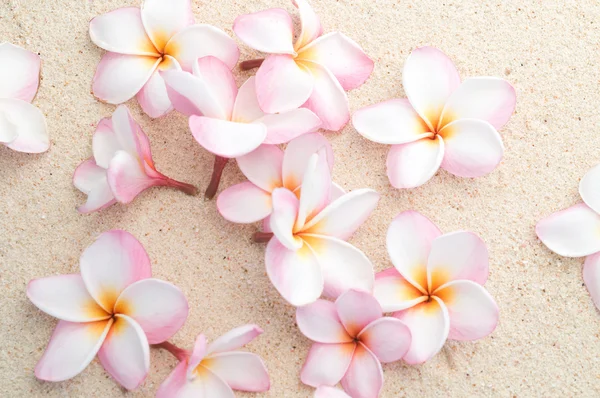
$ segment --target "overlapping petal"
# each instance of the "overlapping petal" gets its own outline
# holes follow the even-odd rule
[[[274,8],[240,16],[235,19],[233,26],[233,30],[238,37],[247,45],[261,52],[276,54],[294,54],[293,41],[293,22],[290,16],[285,10],[278,8]]]
[[[265,114],[260,107],[256,94],[256,80],[255,76],[252,76],[246,80],[239,89],[233,108],[232,116],[231,120],[235,122],[250,123],[262,118]]]
[[[374,354],[366,347],[359,342],[356,347],[351,363],[346,373],[341,381],[344,390],[349,393],[352,397],[359,398],[365,398],[378,397],[383,385],[383,373],[380,362]]]
[[[317,300],[315,302],[299,308],[296,311],[296,320],[298,327],[303,334],[311,340],[320,343],[334,344],[335,343],[348,343],[353,341],[353,337],[350,336],[342,324],[337,312],[336,306],[333,302],[325,300]]]
[[[42,112],[36,107],[25,101],[19,99],[5,98],[0,98],[0,128],[7,131],[2,133],[3,138],[2,140],[8,147],[19,152],[34,153],[39,153],[47,151],[50,145],[46,121]]]
[[[385,363],[394,362],[402,359],[407,352],[411,344],[411,333],[409,328],[401,321],[392,317],[383,317],[372,322],[368,325],[359,333],[358,338],[361,342],[366,347],[377,357],[379,361]]]
[[[300,108],[277,114],[272,114],[266,115],[256,121],[265,125],[267,129],[267,136],[265,140],[265,144],[274,144],[274,145],[286,143],[303,134],[313,132],[317,130],[321,124],[320,120],[311,110],[304,108]]]
[[[210,354],[226,352],[238,349],[244,346],[253,340],[258,336],[263,333],[262,329],[256,325],[252,324],[248,324],[233,329],[213,341],[208,347],[207,352]]]
[[[314,217],[328,204],[330,199],[331,177],[325,148],[321,148],[317,153],[313,154],[309,160],[303,179],[301,187],[301,192],[296,222],[294,228],[295,231],[301,231],[307,222],[309,222]]]
[[[103,209],[117,202],[108,184],[106,173],[105,169],[97,165],[92,157],[79,165],[74,172],[73,181],[74,186],[88,196],[85,204],[78,207],[77,210],[81,213],[88,213]]]
[[[596,213],[600,213],[600,165],[597,165],[588,171],[584,176],[580,182],[579,189],[580,194],[585,204],[595,211]]]
[[[216,205],[219,212],[226,220],[237,223],[251,223],[262,220],[270,215],[272,211],[272,201],[270,193],[258,187],[251,182],[247,181],[230,187],[219,194]]]
[[[432,139],[427,138],[405,144],[397,145],[393,145],[388,154],[387,161],[387,171],[388,177],[392,185],[396,188],[414,188],[424,184],[435,175],[442,163],[444,156],[444,140],[438,135]]]
[[[406,309],[427,300],[428,297],[400,274],[396,268],[390,268],[375,275],[373,294],[380,304],[384,312],[392,312]]]
[[[278,188],[272,192],[272,200],[273,210],[270,219],[270,228],[277,240],[289,250],[299,250],[304,244],[302,239],[294,235],[294,224],[298,216],[299,202],[295,194],[284,188]]]
[[[593,301],[597,308],[600,308],[600,253],[596,253],[587,257],[583,266],[583,278],[587,289],[591,296]]]
[[[292,0],[293,4],[299,9],[301,24],[301,31],[294,46],[297,51],[319,37],[322,33],[323,29],[318,17],[307,0]]]
[[[154,186],[163,185],[163,181],[149,176],[144,165],[140,163],[140,159],[130,153],[120,150],[115,155],[111,160],[107,172],[107,180],[111,190],[118,202],[127,204],[134,200],[140,193],[149,188]]]
[[[340,344],[330,344],[314,343],[311,347],[301,371],[301,380],[304,384],[315,387],[323,385],[335,385],[344,377],[352,360],[357,343],[352,342]]]
[[[368,325],[372,322],[382,317],[383,315],[381,307],[377,301],[370,293],[354,290],[350,290],[340,296],[335,303],[339,318],[351,337],[355,337]]]
[[[324,385],[319,387],[318,387],[315,392],[314,398],[352,398],[348,395],[342,390],[332,387]]]
[[[172,57],[165,55],[163,60],[147,82],[137,94],[136,97],[144,112],[149,116],[153,118],[158,118],[170,112],[173,108],[172,102],[169,98],[166,86],[163,78],[160,72],[167,70],[181,70],[179,63]]]
[[[173,0],[166,2],[163,0],[144,0],[141,9],[141,18],[146,31],[152,41],[157,49],[162,52],[171,38],[187,26],[194,23],[190,0]]]
[[[293,140],[288,144],[283,158],[282,171],[283,182],[285,187],[293,191],[295,191],[302,183],[310,157],[324,147],[327,157],[327,161],[330,171],[333,169],[334,157],[330,142],[323,135],[316,133],[311,133],[305,134]]]
[[[242,172],[248,179],[252,183],[263,190],[271,193],[275,188],[282,187],[282,173],[284,154],[280,148],[274,145],[262,145],[250,153],[236,159],[239,167]]]
[[[203,362],[203,365],[228,385],[232,389],[241,391],[258,392],[268,391],[270,387],[270,382],[268,374],[264,364],[260,357],[254,354],[246,352],[227,352],[218,354],[212,356]]]
[[[41,61],[39,55],[7,42],[0,43],[0,98],[12,99],[16,99],[31,103],[36,94],[39,86]]]
[[[201,116],[191,115],[189,122],[190,128],[194,137],[199,144],[207,150],[219,156],[227,158],[235,158],[250,153],[262,144],[267,135],[267,131],[265,125],[257,124],[238,123]]]

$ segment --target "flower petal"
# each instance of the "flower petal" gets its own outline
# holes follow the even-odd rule
[[[318,387],[322,385],[334,385],[338,383],[346,373],[351,362],[357,343],[351,342],[340,344],[328,344],[314,343],[311,347],[301,371],[301,381],[305,384],[314,387]]]
[[[238,91],[234,76],[228,66],[218,59],[212,56],[207,56],[197,60],[193,65],[193,74],[203,80],[207,86],[211,96],[217,103],[222,111],[223,119],[227,120],[231,120],[234,104]],[[206,113],[203,115],[213,117]]]
[[[375,276],[374,289],[373,294],[380,304],[384,312],[391,312],[406,309],[427,300],[428,296],[423,293],[401,275],[396,268],[390,268],[384,271],[378,272]]]
[[[256,89],[255,76],[252,76],[246,80],[239,89],[235,101],[231,118],[231,121],[246,123],[250,123],[259,119],[265,115],[260,106],[256,94]]]
[[[207,349],[208,345],[206,335],[200,334],[196,338],[192,352],[187,363],[187,378],[192,379],[195,377],[194,374],[198,366],[207,355]]]
[[[390,182],[394,187],[399,189],[406,188],[414,188],[424,184],[436,174],[444,158],[444,141],[439,135],[432,139],[425,138],[420,140],[405,144],[397,145],[393,145],[388,154],[387,161],[387,172]]]
[[[254,324],[248,324],[233,329],[213,341],[208,347],[207,351],[208,355],[217,353],[221,353],[239,349],[252,341],[257,337],[263,333],[263,330],[258,326]]]
[[[226,111],[220,106],[211,90],[211,88],[205,80],[188,72],[171,70],[160,73],[164,80],[169,98],[175,109],[179,112],[188,116],[197,115],[204,115],[219,119],[227,119]]]
[[[353,115],[352,122],[356,130],[364,137],[372,141],[383,144],[403,144],[419,140],[425,138],[434,137],[428,126],[412,107],[407,98],[390,100],[363,108],[359,110]]]
[[[600,266],[599,262],[600,258],[600,253],[596,253],[587,257],[583,266],[583,278],[587,289],[590,294],[593,301],[597,308],[600,308],[600,274],[599,276]]]
[[[315,392],[314,398],[351,398],[351,397],[341,390],[336,388],[324,385],[319,387],[318,387]]]
[[[352,337],[356,337],[367,325],[383,316],[381,307],[375,298],[369,293],[361,291],[349,290],[340,296],[335,303],[340,319],[345,328]]]
[[[579,189],[580,194],[582,198],[586,205],[593,209],[596,213],[600,213],[600,165],[597,165],[588,171],[584,176],[580,182]]]
[[[260,188],[271,193],[274,189],[282,186],[282,177],[283,151],[278,147],[274,145],[262,145],[253,151],[236,159],[239,167],[242,172],[248,179],[251,182]]]
[[[381,362],[386,363],[398,361],[404,357],[410,347],[412,338],[410,330],[402,321],[392,317],[383,317],[369,324],[358,336],[360,340]]]
[[[294,139],[287,145],[283,159],[282,172],[284,186],[294,192],[302,183],[310,157],[322,148],[325,148],[330,172],[333,169],[334,159],[333,151],[329,142],[324,136],[318,133],[305,134]]]
[[[398,318],[408,326],[411,332],[412,338],[412,342],[408,352],[404,357],[404,361],[411,365],[423,363],[435,355],[443,346],[448,336],[450,323],[448,311],[442,301],[434,295],[431,300],[417,305],[406,310],[394,313],[394,317]]]
[[[319,19],[310,4],[307,0],[292,0],[293,4],[299,9],[301,24],[301,32],[295,44],[295,49],[299,50],[317,38],[322,34],[323,29]]]
[[[240,40],[249,46],[261,52],[277,54],[288,54],[293,55],[295,52],[293,46],[293,23],[289,14],[284,10],[280,8],[273,8],[253,13],[239,16],[235,20],[233,26],[233,30]]]
[[[268,373],[263,362],[260,357],[254,354],[246,352],[228,352],[214,355],[206,359],[205,367],[215,374],[231,388],[240,391],[259,392],[268,391],[270,388],[270,381]]]
[[[141,18],[145,30],[157,49],[162,53],[169,40],[176,34],[189,25],[194,24],[194,19],[191,6],[191,0],[173,0],[166,2],[163,0],[143,0],[141,8]]]
[[[248,181],[229,187],[219,194],[217,201],[217,208],[220,214],[227,220],[236,223],[253,223],[261,220],[269,216],[272,211],[272,205],[271,194],[265,191]]]
[[[222,380],[203,366],[199,366],[196,372],[192,375],[192,379],[189,378],[185,361],[181,361],[177,366],[160,386],[157,392],[157,398],[235,398],[234,394],[230,387]]]
[[[188,384],[187,373],[187,365],[186,361],[180,361],[177,365],[165,380],[160,385],[156,393],[156,398],[175,398],[184,397],[183,393],[188,389],[192,390],[193,383]],[[203,387],[198,386],[198,390]],[[188,392],[192,394],[192,391]]]
[[[295,194],[284,188],[276,188],[272,194],[272,202],[273,210],[270,219],[270,227],[276,239],[289,250],[297,250],[303,247],[303,241],[294,235],[294,224],[296,221],[298,213],[299,203]]]
[[[172,110],[173,106],[169,98],[165,82],[160,72],[167,70],[182,70],[175,58],[166,55],[161,63],[141,90],[137,93],[136,97],[138,102],[146,114],[152,118],[157,118],[166,114]]]
[[[299,136],[308,133],[316,131],[321,124],[320,120],[311,110],[304,108],[300,108],[277,114],[272,114],[266,115],[255,122],[265,124],[267,131],[267,136],[265,140],[265,144],[281,144],[286,143]]]
[[[441,51],[432,47],[421,47],[412,51],[405,63],[403,73],[403,85],[407,96],[414,108],[427,123],[431,129],[436,129],[441,118],[441,114],[446,103],[452,94],[460,86],[460,77],[453,62]]]
[[[16,151],[30,153],[41,153],[47,151],[50,145],[45,117],[39,109],[28,102],[18,99],[0,98],[0,128],[10,130],[9,136],[12,138],[4,145]]]
[[[11,99],[18,99],[27,102],[31,102],[34,98],[38,90],[40,75],[40,71],[41,61],[39,55],[20,47],[6,42],[0,44],[0,98]]]
[[[163,181],[148,176],[139,159],[127,152],[123,151],[118,151],[110,162],[107,172],[107,179],[110,187],[115,197],[118,202],[127,204],[134,200],[139,194],[150,187],[159,185]]]
[[[322,343],[345,343],[352,342],[353,338],[346,331],[339,318],[335,304],[330,301],[320,299],[311,304],[296,309],[296,321],[299,329],[306,337],[315,342]]]
[[[297,63],[291,55],[268,55],[256,73],[256,88],[257,98],[261,108],[266,113],[278,113],[288,111],[299,107],[305,103],[309,98],[313,90],[313,77],[310,71],[303,65]]]
[[[358,343],[350,365],[345,375],[341,381],[342,386],[347,393],[356,398],[365,398],[378,397],[383,385],[383,373],[380,362],[374,354],[366,347],[362,343]]]
[[[121,135],[118,137],[114,130],[111,118],[102,118],[99,122],[93,135],[92,142],[93,160],[97,166],[103,169],[107,169],[111,160],[117,151],[123,149],[136,151],[135,137],[131,128],[127,128],[127,123],[123,121],[118,122],[123,124],[120,130]],[[118,112],[123,114],[123,109]],[[123,139],[123,144],[119,141]],[[118,118],[125,115],[119,115]]]
[[[108,312],[112,313],[117,298],[126,287],[137,281],[151,277],[151,267],[149,258],[140,242],[130,233],[119,230],[113,230],[101,234],[83,253],[80,259],[81,274],[88,291],[100,306]]]
[[[85,204],[78,207],[77,210],[81,213],[88,213],[104,209],[117,202],[108,184],[105,168],[97,166],[93,158],[90,158],[79,165],[74,172],[73,181],[74,186],[88,196]]]
[[[189,120],[190,128],[194,137],[199,144],[211,153],[227,158],[233,158],[247,154],[259,147],[264,140],[267,134],[265,126],[258,124],[254,124],[238,123],[201,116],[192,115]]]
[[[448,338],[455,340],[476,340],[484,337],[493,332],[497,325],[499,317],[499,310],[497,305],[493,298],[484,287],[470,280],[455,280],[444,285],[437,290],[434,294],[443,301],[448,311],[450,323],[450,328]]]
[[[327,206],[330,200],[331,178],[327,157],[326,148],[321,148],[318,152],[312,155],[308,162],[307,168],[302,182],[298,213],[294,230],[301,231],[307,222],[308,222]]]

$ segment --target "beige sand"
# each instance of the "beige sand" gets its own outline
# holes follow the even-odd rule
[[[349,125],[340,133],[328,135],[336,152],[335,180],[347,189],[371,187],[383,194],[380,206],[351,241],[371,258],[378,271],[390,265],[383,241],[388,224],[400,210],[419,210],[448,232],[460,229],[473,230],[487,242],[491,257],[491,273],[487,287],[501,307],[501,323],[491,336],[475,343],[449,342],[438,356],[423,366],[385,365],[384,397],[411,396],[598,396],[600,392],[600,317],[582,283],[580,259],[565,259],[551,253],[535,238],[534,225],[541,217],[578,202],[577,182],[589,168],[600,161],[599,69],[600,6],[597,1],[505,1],[313,0],[327,32],[338,30],[357,40],[377,63],[373,75],[363,87],[348,94],[352,110],[393,97],[402,97],[401,72],[408,53],[417,46],[434,45],[453,57],[463,77],[489,75],[507,77],[518,90],[517,111],[502,133],[507,151],[504,161],[493,174],[476,180],[458,179],[442,171],[422,188],[399,192],[390,186],[384,171],[387,147],[366,141]],[[29,156],[0,147],[0,277],[2,292],[0,311],[0,396],[120,396],[124,393],[96,361],[71,381],[53,384],[36,381],[33,372],[57,321],[37,310],[25,297],[25,286],[31,278],[77,272],[79,254],[99,233],[114,228],[127,229],[141,240],[152,259],[154,275],[177,284],[186,294],[192,307],[188,321],[172,341],[188,348],[200,331],[213,338],[234,327],[249,322],[260,324],[266,333],[248,348],[264,357],[273,382],[270,393],[238,396],[309,397],[313,392],[299,382],[299,372],[310,344],[294,325],[294,309],[281,299],[265,276],[262,246],[248,239],[256,227],[230,224],[217,215],[215,203],[166,189],[151,189],[126,208],[119,205],[92,215],[79,215],[74,208],[86,199],[70,183],[75,167],[91,154],[91,135],[99,119],[111,114],[114,106],[101,104],[90,93],[92,75],[103,52],[89,41],[87,30],[90,18],[124,5],[138,5],[137,0],[3,0],[0,5],[0,41],[6,40],[40,53],[43,60],[42,85],[34,103],[46,114],[52,143],[49,153]],[[142,115],[135,100],[128,104],[150,137],[158,168],[169,176],[206,187],[213,158],[193,140],[184,117],[175,113],[156,121]],[[230,33],[235,16],[271,7],[292,8],[287,0],[193,0],[197,20],[221,27]],[[134,396],[152,396],[175,362],[167,353],[153,350],[150,376]],[[244,179],[233,164],[225,169],[223,188]],[[242,45],[242,60],[257,55]],[[237,72],[240,83],[247,76]]]

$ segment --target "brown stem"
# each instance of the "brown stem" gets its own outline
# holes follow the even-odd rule
[[[166,186],[174,188],[179,190],[183,192],[188,195],[195,196],[198,192],[197,188],[193,185],[185,183],[168,178],[166,180]]]
[[[247,60],[240,63],[240,69],[244,71],[250,70],[261,66],[264,61],[263,57],[262,59],[257,59]]]
[[[262,232],[258,231],[253,234],[253,238],[254,242],[261,243],[265,243],[269,241],[273,236],[273,232]]]
[[[205,198],[212,199],[215,195],[218,189],[222,174],[223,170],[229,159],[224,157],[216,156],[215,159],[211,180],[205,192]]]
[[[167,341],[166,341],[159,344],[154,344],[153,347],[157,348],[161,348],[166,350],[168,351],[180,361],[185,361],[190,355],[190,354],[187,350],[183,349],[182,349]]]

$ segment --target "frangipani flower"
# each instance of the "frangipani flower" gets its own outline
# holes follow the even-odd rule
[[[62,275],[32,280],[27,287],[27,296],[39,309],[60,320],[42,357],[35,368],[36,377],[43,380],[56,382],[72,378],[84,370],[97,354],[102,366],[119,384],[128,389],[134,389],[142,383],[149,370],[149,345],[163,342],[176,333],[184,323],[188,314],[188,304],[182,292],[171,284],[151,277],[150,261],[142,245],[130,234],[124,231],[113,230],[100,235],[95,242],[84,251],[80,260],[80,274]]]
[[[333,387],[327,386],[321,386],[316,389],[315,392],[314,398],[352,398],[348,395],[343,391]]]
[[[16,151],[30,153],[39,153],[47,151],[50,145],[45,117],[39,109],[31,104],[38,90],[40,74],[40,57],[36,54],[10,43],[0,43],[0,143]]]
[[[236,350],[250,342],[263,332],[257,325],[246,325],[232,330],[208,345],[205,335],[200,334],[197,339],[192,353],[186,355],[163,383],[157,392],[157,398],[180,398],[187,397],[224,398],[234,398],[233,390],[256,392],[269,391],[270,383],[268,374],[263,362],[260,357],[254,354]]]
[[[382,309],[376,299],[368,293],[351,290],[339,296],[335,303],[322,299],[296,310],[296,318],[298,327],[305,336],[314,341],[301,372],[302,383],[315,387],[336,385],[340,381],[345,391],[354,398],[377,398],[383,385],[383,374],[380,362],[387,363],[402,359],[411,345],[411,330],[401,321],[392,317],[384,317]]]
[[[473,233],[461,231],[442,235],[440,231],[429,219],[414,211],[407,211],[400,214],[392,221],[387,234],[387,248],[394,267],[378,273],[375,279],[374,294],[385,312],[399,311],[393,315],[405,323],[412,332],[412,344],[404,359],[409,364],[423,363],[435,355],[442,347],[448,338],[455,340],[475,340],[485,337],[494,330],[498,322],[499,310],[494,300],[482,285],[486,282],[488,275],[488,252],[484,242]]]
[[[143,110],[151,117],[160,117],[173,109],[167,94],[164,83],[159,71],[172,70],[183,70],[190,71],[197,58],[207,56],[215,56],[231,68],[235,66],[239,57],[239,50],[233,39],[220,29],[207,24],[195,24],[190,0],[144,0],[140,9],[135,7],[120,8],[92,19],[90,23],[89,32],[91,40],[98,46],[107,51],[100,62],[93,80],[93,94],[101,100],[113,104],[119,104],[127,101],[137,94],[137,99]]]
[[[431,47],[421,47],[413,51],[405,63],[403,74],[403,85],[408,99],[392,99],[360,110],[353,115],[353,125],[360,134],[371,141],[392,145],[387,160],[387,174],[392,185],[397,188],[412,188],[422,185],[435,175],[439,167],[459,177],[480,177],[493,171],[502,159],[504,148],[501,138],[497,131],[505,125],[515,109],[516,100],[514,88],[505,80],[492,77],[469,78],[461,83],[458,72],[450,59],[441,51]]]
[[[260,66],[256,75],[256,86],[258,101],[262,109],[268,113],[277,113],[303,106],[315,112],[323,122],[322,128],[335,131],[340,130],[348,121],[350,117],[348,100],[345,91],[357,88],[363,84],[373,71],[374,63],[354,41],[339,32],[331,33],[321,36],[323,30],[319,20],[307,0],[294,0],[294,5],[299,8],[302,30],[294,45],[293,38],[294,34],[292,18],[284,9],[276,8],[241,16],[235,20],[233,30],[240,39],[254,49],[269,54],[264,61],[256,60],[243,62],[240,66],[244,69]]]
[[[216,156],[212,179],[207,190],[207,197],[212,198],[216,192],[222,171],[228,159],[242,156],[251,152],[263,144],[283,144],[300,135],[317,130],[321,123],[318,117],[309,109],[296,109],[278,114],[266,115],[257,104],[254,77],[249,78],[238,91],[233,74],[229,68],[215,57],[203,57],[193,64],[193,74],[179,71],[168,71],[161,74],[165,80],[172,103],[178,111],[190,116],[189,125],[193,135],[199,144]]]
[[[152,157],[149,140],[147,136],[133,118],[125,105],[121,105],[116,109],[111,118],[105,118],[100,121],[93,136],[93,156],[79,165],[75,171],[73,178],[73,182],[76,188],[88,195],[86,203],[78,208],[78,212],[87,213],[103,209],[117,202],[128,203],[143,191],[154,186],[166,186],[176,188],[190,195],[194,195],[197,191],[194,186],[170,179],[156,170]]]

